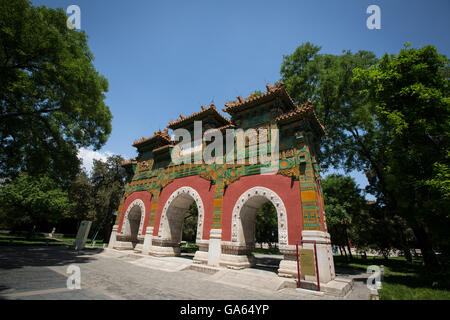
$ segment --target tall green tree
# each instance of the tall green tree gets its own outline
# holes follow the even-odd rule
[[[77,222],[77,229],[83,220],[85,220],[89,217],[95,216],[95,197],[94,188],[93,184],[88,175],[83,169],[71,183],[68,193],[70,202],[70,206],[68,207],[67,214],[69,217],[75,219]]]
[[[450,228],[450,218],[448,211],[450,194],[449,169],[450,106],[449,61],[446,56],[439,54],[435,47],[429,45],[419,49],[406,47],[397,54],[385,55],[377,64],[368,69],[356,71],[355,81],[365,87],[376,107],[375,111],[381,128],[390,135],[388,143],[381,153],[384,159],[383,163],[389,192],[395,196],[398,211],[410,224],[419,243],[426,265],[437,266],[438,262],[434,251],[437,249],[448,254],[450,249],[448,235]]]
[[[78,148],[92,146],[97,149],[105,143],[111,131],[112,114],[104,101],[108,86],[107,80],[97,72],[93,64],[94,57],[88,47],[85,31],[78,32],[67,28],[67,17],[63,9],[55,9],[33,6],[28,0],[0,0],[0,175],[12,177],[24,170],[32,175],[49,174],[53,180],[69,181],[77,174],[79,166],[77,155]]]
[[[359,51],[355,53],[344,51],[340,55],[336,55],[320,53],[321,47],[306,42],[298,47],[292,54],[284,56],[280,72],[282,81],[286,84],[286,88],[295,101],[300,105],[310,98],[315,106],[319,118],[326,128],[328,134],[322,142],[322,154],[319,160],[323,168],[343,168],[348,172],[356,169],[365,172],[371,182],[372,188],[368,190],[378,198],[379,202],[388,203],[391,195],[387,192],[386,181],[382,164],[383,160],[379,151],[384,148],[386,137],[385,133],[378,128],[376,116],[373,104],[361,84],[353,81],[353,72],[355,68],[366,69],[378,62],[374,53],[367,51]]]
[[[365,221],[360,216],[364,214],[364,209],[365,201],[360,190],[352,177],[335,174],[331,174],[322,180],[322,187],[324,196],[325,210],[327,217],[327,226],[334,244],[343,247],[347,247],[351,258],[352,257],[350,245],[351,241],[355,245],[359,245],[358,241],[352,241],[360,238],[352,236],[354,231],[362,231]],[[358,221],[362,225],[355,226]]]
[[[366,51],[359,51],[355,53],[344,51],[339,55],[326,54],[320,53],[321,48],[308,42],[300,46],[290,55],[284,56],[281,68],[281,77],[291,95],[299,105],[310,98],[315,106],[320,119],[327,129],[328,134],[322,142],[321,154],[319,160],[323,168],[341,168],[348,172],[355,169],[364,172],[369,182],[365,191],[377,197],[377,202],[372,207],[377,206],[376,212],[381,211],[383,216],[393,218],[396,214],[397,206],[396,195],[389,186],[389,181],[385,172],[386,162],[384,151],[390,142],[389,131],[384,130],[380,125],[375,103],[366,89],[366,84],[359,81],[354,81],[354,69],[366,70],[378,63],[378,59],[373,53]],[[410,253],[405,247],[405,253]]]
[[[261,243],[268,243],[269,247],[271,247],[272,243],[278,243],[278,219],[276,210],[274,206],[271,202],[267,202],[258,209],[256,215],[255,238],[256,242]]]
[[[113,214],[119,206],[120,200],[124,193],[124,188],[127,177],[127,173],[121,164],[124,159],[119,155],[115,155],[107,158],[106,163],[99,160],[94,160],[92,172],[90,179],[92,184],[92,188],[94,197],[93,211],[88,216],[89,219],[93,221],[93,225],[92,230],[100,230],[101,234],[99,235],[104,239],[108,239],[113,225],[115,221],[115,217]]]
[[[198,209],[196,204],[195,201],[194,201],[189,208],[187,213],[184,219],[183,230],[182,240],[190,242],[196,242],[197,231],[198,219]]]
[[[36,228],[43,225],[48,226],[48,224],[57,224],[63,217],[69,205],[69,201],[67,192],[61,189],[57,183],[47,176],[33,176],[26,173],[21,173],[9,183],[0,187],[0,218],[3,224],[11,230],[27,230],[31,233]]]

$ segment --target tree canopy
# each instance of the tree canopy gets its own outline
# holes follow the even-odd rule
[[[417,49],[406,46],[398,54],[384,55],[380,62],[368,69],[355,71],[355,80],[362,83],[374,104],[380,127],[389,134],[389,140],[381,153],[384,159],[383,167],[387,181],[387,189],[395,198],[397,211],[408,220],[418,237],[422,237],[431,250],[430,236],[434,238],[434,242],[441,251],[450,249],[447,235],[450,225],[450,218],[448,211],[450,196],[449,164],[450,110],[449,61],[445,56],[438,53],[435,47],[429,46]],[[427,257],[431,261],[435,262],[433,258]],[[426,234],[432,230],[432,235]]]
[[[32,176],[26,173],[22,173],[9,183],[4,185],[0,189],[0,203],[2,203],[0,210],[0,217],[2,224],[13,230],[32,230],[35,226],[51,224],[56,224],[65,217],[64,213],[69,206],[68,194],[50,178],[47,176]]]
[[[69,190],[69,197],[71,205],[68,210],[68,216],[76,220],[78,225],[83,220],[87,219],[93,221],[92,232],[99,231],[102,238],[108,239],[113,225],[115,221],[115,217],[113,214],[117,209],[124,192],[124,187],[128,177],[125,169],[121,167],[121,163],[124,159],[118,155],[108,157],[106,161],[94,160],[91,174],[89,175],[82,171],[71,184]]]
[[[405,236],[407,227],[404,222],[413,230],[427,265],[438,265],[434,251],[447,252],[449,247],[446,233],[450,225],[448,212],[449,200],[449,150],[448,146],[449,130],[449,60],[430,45],[420,49],[404,48],[399,54],[385,55],[379,60],[373,53],[365,51],[352,52],[344,50],[341,55],[322,54],[319,47],[308,42],[299,46],[291,55],[284,56],[281,68],[281,77],[294,100],[299,104],[309,99],[313,101],[320,119],[327,129],[328,135],[322,143],[320,162],[324,168],[342,168],[348,171],[356,169],[365,173],[369,183],[365,190],[375,196],[377,200],[370,210],[380,220],[404,230],[400,233],[398,246],[406,244]]]
[[[65,181],[72,179],[78,171],[79,163],[77,156],[78,148],[92,146],[97,149],[105,143],[111,131],[112,114],[104,101],[109,82],[97,72],[93,64],[94,57],[88,47],[86,33],[69,30],[66,25],[67,17],[62,9],[55,9],[33,6],[28,0],[0,0],[0,175],[5,176],[16,176],[21,170],[33,174],[48,174],[54,179]]]
[[[350,242],[353,237],[353,231],[357,231],[356,225],[356,221],[364,223],[360,216],[364,214],[364,208],[365,202],[360,190],[352,177],[332,174],[322,180],[322,186],[323,190],[328,230],[333,240],[333,243],[342,247],[346,246],[350,249]]]

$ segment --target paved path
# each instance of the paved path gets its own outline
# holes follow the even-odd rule
[[[58,247],[6,246],[0,248],[0,299],[47,299],[51,300],[66,299],[88,300],[105,299],[125,299],[130,300],[141,299],[164,300],[181,299],[210,300],[208,299],[247,300],[336,299],[343,299],[338,297],[328,296],[317,296],[301,293],[292,288],[286,288],[279,290],[269,290],[219,281],[212,275],[192,270],[178,270],[164,271],[157,268],[158,262],[149,257],[147,263],[138,255],[129,255],[110,250],[92,249],[78,253],[63,247]],[[368,293],[365,283],[365,275],[357,274],[340,274],[340,276],[355,277],[355,287],[344,299],[368,299]],[[67,267],[72,264],[79,266],[81,271],[81,290],[69,290],[66,285],[68,274]],[[172,262],[177,261],[188,265],[191,261],[185,258],[173,258]],[[244,270],[251,275],[269,271],[256,270]]]

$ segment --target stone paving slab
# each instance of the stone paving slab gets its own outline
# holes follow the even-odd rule
[[[315,296],[301,292],[296,292],[295,288],[284,288],[280,290],[267,290],[253,286],[251,281],[247,282],[245,286],[239,287],[233,284],[214,281],[214,275],[191,270],[169,272],[147,267],[133,263],[142,258],[134,259],[102,250],[90,250],[77,252],[62,248],[49,248],[5,247],[0,249],[0,299],[49,299],[53,300],[62,299],[79,299],[83,300],[106,299],[122,299],[133,300],[140,299],[163,300],[271,300],[352,299],[368,299],[368,291],[363,280],[355,282],[354,290],[345,297]],[[67,268],[70,264],[79,265],[81,272],[81,290],[66,290]],[[261,270],[248,269],[241,274],[253,274],[260,276]],[[14,293],[28,293],[29,295],[14,295]]]

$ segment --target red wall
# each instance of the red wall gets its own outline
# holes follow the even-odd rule
[[[222,218],[222,241],[231,241],[232,211],[237,200],[245,191],[254,187],[264,187],[273,191],[280,197],[283,202],[286,209],[288,228],[288,244],[295,245],[295,240],[301,239],[302,223],[302,214],[299,182],[287,177],[280,175],[254,175],[243,177],[228,186],[225,190],[223,199]],[[158,200],[158,206],[155,219],[153,235],[158,235],[162,211],[169,197],[178,189],[185,186],[193,188],[201,197],[204,207],[203,239],[209,239],[213,213],[214,191],[215,186],[209,181],[198,176],[189,176],[191,177],[180,178],[175,180],[164,188],[161,193]],[[119,232],[121,231],[124,215],[130,203],[136,199],[141,199],[144,203],[146,208],[144,226],[147,226],[150,218],[152,198],[151,193],[144,191],[132,193],[125,201],[119,223]],[[145,227],[142,233],[145,234]]]
[[[295,240],[301,240],[302,222],[302,216],[299,181],[294,181],[289,177],[278,175],[254,175],[242,177],[238,180],[227,187],[224,194],[222,222],[222,241],[231,241],[232,212],[235,204],[239,197],[247,190],[254,187],[264,187],[273,191],[280,197],[283,202],[287,212],[288,236],[288,244],[295,244]]]
[[[178,178],[164,188],[161,193],[158,200],[158,206],[155,219],[153,236],[157,236],[159,229],[162,211],[166,202],[173,192],[182,187],[190,187],[196,191],[200,196],[203,202],[205,217],[204,215],[203,234],[203,239],[209,239],[209,233],[212,223],[214,193],[214,185],[209,181],[198,176],[189,176],[191,177]]]
[[[126,198],[124,203],[119,221],[119,225],[118,232],[119,234],[121,232],[124,218],[126,212],[130,204],[137,199],[139,199],[143,201],[145,206],[145,212],[144,225],[142,234],[145,235],[146,229],[146,227],[148,224],[151,212],[152,194],[146,191],[138,191],[140,192],[135,192]]]

